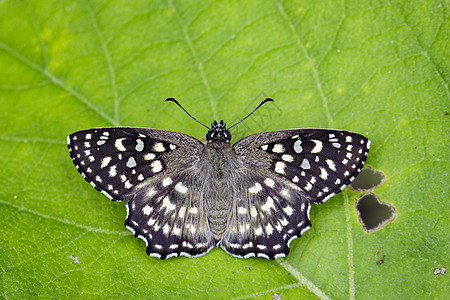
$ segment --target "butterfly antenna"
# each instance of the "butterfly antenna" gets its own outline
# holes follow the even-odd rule
[[[267,102],[273,102],[275,101],[271,98],[267,98],[265,99],[250,113],[245,117],[236,123],[226,129],[229,130],[236,125],[240,123],[246,119],[250,116],[264,104]]]
[[[194,120],[210,130],[211,128],[206,125],[200,121],[198,120],[194,117],[181,106],[181,105],[176,99],[172,98],[168,98],[164,101],[169,101],[173,102],[179,106],[184,112]]]

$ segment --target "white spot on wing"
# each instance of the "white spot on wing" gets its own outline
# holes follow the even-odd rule
[[[274,188],[275,184],[275,181],[274,180],[270,178],[266,178],[264,181],[265,185],[271,188]]]
[[[153,149],[154,151],[159,152],[164,152],[166,150],[163,144],[164,143],[158,142],[154,144]]]
[[[293,210],[291,206],[287,205],[284,209],[283,207],[283,211],[289,216],[291,216],[293,212]]]
[[[170,183],[171,185],[173,181],[172,180],[170,177],[166,177],[168,178],[163,179],[162,184],[165,188],[166,187],[170,185]]]
[[[306,191],[310,191],[312,189],[312,185],[309,181],[304,188]]]
[[[287,154],[283,154],[281,158],[283,158],[281,159],[287,162],[292,162],[294,161],[294,157],[291,155]]]
[[[142,210],[142,212],[146,215],[148,215],[152,212],[153,208],[148,205],[146,205]]]
[[[284,170],[286,166],[287,165],[283,162],[279,161],[275,164],[275,172],[277,172],[277,173],[285,175],[285,171]]]
[[[173,204],[171,202],[168,196],[167,196],[165,197],[164,197],[161,208],[164,208],[165,207],[167,212],[168,211],[175,210],[176,206]]]
[[[326,162],[328,166],[332,171],[336,171],[336,167],[335,164],[332,160],[328,159],[326,159]]]
[[[178,192],[183,194],[187,192],[188,190],[188,188],[181,183],[183,182],[178,182],[175,186],[175,190]]]
[[[277,153],[281,153],[285,152],[284,146],[281,144],[275,144],[273,147],[272,152]]]
[[[268,195],[267,200],[265,204],[261,206],[261,209],[265,211],[270,211],[271,208],[275,209],[273,199],[273,198],[269,196]]]
[[[120,139],[116,139],[115,144],[116,149],[120,151],[126,151],[126,148],[123,146],[122,141],[126,139],[124,138],[118,138]]]
[[[183,219],[185,215],[186,209],[186,208],[187,207],[183,206],[179,209],[178,216],[179,218]]]
[[[302,162],[300,167],[304,169],[310,169],[311,167],[308,159],[304,158]]]
[[[261,236],[263,234],[263,230],[261,226],[260,226],[254,230],[254,234],[257,236]]]
[[[112,177],[116,176],[117,175],[116,166],[117,165],[114,165],[110,167],[109,172],[109,176]]]
[[[251,187],[247,190],[251,193],[257,193],[261,191],[262,189],[262,187],[257,181],[254,186]]]
[[[163,234],[167,236],[168,236],[168,235],[170,231],[170,227],[167,223],[163,226],[162,231],[163,229]]]
[[[251,206],[250,210],[250,214],[252,218],[256,218],[257,216],[257,211],[255,206]]]
[[[317,153],[321,152],[321,151],[323,147],[323,143],[321,141],[317,140],[310,140],[312,141],[316,144],[315,145],[313,149],[312,148],[311,153]]]
[[[143,151],[144,147],[144,144],[142,140],[141,139],[137,139],[136,141],[137,145],[136,144],[135,150],[139,152]]]
[[[325,180],[327,179],[328,175],[328,173],[324,168],[320,167],[320,170],[321,172],[319,176],[320,177]]]
[[[129,156],[128,162],[127,160],[126,166],[130,168],[134,168],[137,164],[133,156],[131,156],[130,158]]]
[[[133,187],[133,185],[127,180],[124,184],[126,189],[129,189]]]
[[[104,157],[102,160],[101,164],[101,168],[103,168],[107,166],[111,160],[111,158],[109,155],[108,157]]]
[[[241,207],[238,208],[238,214],[245,215],[247,213],[247,209],[246,208],[241,206]]]
[[[144,155],[144,159],[147,160],[152,160],[157,156],[153,153],[148,153]]]
[[[269,237],[273,232],[274,230],[273,226],[269,223],[268,223],[265,228],[266,233]]]
[[[297,140],[294,144],[294,150],[296,153],[300,153],[304,150],[303,149],[301,145],[302,141],[301,140]]]
[[[156,161],[153,161],[150,165],[152,169],[153,174],[154,173],[157,173],[161,171],[162,171],[162,165],[160,161],[158,160],[154,160]]]
[[[151,188],[147,191],[146,196],[150,198],[157,193],[156,190],[155,190],[152,188]]]

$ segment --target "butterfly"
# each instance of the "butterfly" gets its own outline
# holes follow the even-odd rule
[[[205,254],[218,245],[231,255],[242,258],[255,256],[272,259],[287,256],[291,240],[301,236],[311,225],[309,214],[311,205],[323,203],[349,185],[360,171],[368,155],[370,140],[359,134],[346,131],[326,129],[290,129],[258,133],[245,137],[231,145],[230,129],[247,118],[263,104],[274,99],[268,98],[242,120],[229,127],[222,121],[214,121],[210,128],[193,117],[173,98],[167,98],[179,106],[192,118],[207,128],[206,144],[186,134],[156,129],[127,127],[97,128],[79,131],[69,135],[67,139],[70,155],[79,173],[95,188],[113,201],[127,201],[127,214],[125,225],[135,236],[145,241],[147,254],[162,259],[178,256],[197,257]]]

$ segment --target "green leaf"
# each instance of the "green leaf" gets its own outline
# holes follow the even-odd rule
[[[450,38],[449,3],[445,1],[320,1],[147,1],[6,1],[0,1],[0,248],[0,296],[7,298],[63,298],[86,297],[119,298],[271,298],[276,292],[284,298],[311,297],[344,299],[445,298],[449,293],[448,274],[434,275],[433,268],[448,267],[449,207],[447,203],[449,191],[449,119]],[[323,205],[315,205],[311,210],[312,229],[291,243],[291,254],[285,259],[270,261],[258,258],[237,259],[218,249],[197,259],[176,258],[163,261],[146,256],[144,241],[135,238],[123,225],[126,212],[125,203],[113,203],[85,182],[73,166],[66,147],[66,136],[74,131],[99,126],[144,126],[183,132],[202,139],[205,131],[173,104],[162,102],[166,97],[177,97],[194,116],[205,122],[223,118],[229,123],[242,117],[266,97],[275,98],[275,104],[268,104],[233,132],[234,140],[257,131],[301,127],[325,127],[349,130],[365,134],[373,141],[367,164],[386,175],[386,183],[373,191],[381,200],[395,206],[397,217],[378,231],[366,234],[358,220],[353,203],[363,193],[346,190]],[[381,248],[386,261],[378,266],[376,253]]]

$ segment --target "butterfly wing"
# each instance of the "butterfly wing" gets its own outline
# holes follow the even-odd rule
[[[120,127],[118,128],[98,128],[75,132],[68,137],[69,152],[78,171],[91,185],[114,201],[128,200],[127,207],[128,212],[125,224],[134,234],[146,242],[148,254],[162,259],[177,255],[194,256],[203,254],[210,250],[214,243],[205,214],[199,211],[203,207],[201,197],[195,195],[195,187],[201,184],[195,177],[196,166],[204,146],[199,140],[184,134],[154,129]]]
[[[226,230],[221,241],[221,246],[228,252],[239,257],[260,256],[272,259],[289,254],[289,244],[294,238],[299,237],[310,227],[309,213],[310,203],[322,203],[340,191],[353,180],[360,171],[366,159],[370,144],[368,139],[358,134],[344,131],[321,129],[290,129],[251,135],[237,142],[233,147],[247,174],[241,176],[242,187],[233,197],[232,207]]]
[[[370,146],[370,140],[363,136],[352,132],[326,129],[290,129],[277,131],[254,134],[240,140],[233,146],[237,154],[248,166],[257,166],[268,170],[276,176],[284,178],[298,186],[309,198],[308,202],[323,203],[350,184],[359,173],[365,162]],[[249,156],[250,151],[258,154]],[[254,158],[259,155],[259,159]]]
[[[311,224],[309,218],[310,204],[306,195],[294,185],[284,179],[273,175],[267,171],[258,169],[258,171],[248,168],[244,171],[240,171],[246,174],[239,177],[240,184],[236,184],[234,189],[229,191],[232,204],[226,229],[220,242],[220,246],[226,251],[234,256],[246,258],[256,256],[272,259],[289,254],[289,244],[293,238],[298,237],[305,231],[309,229]]]

